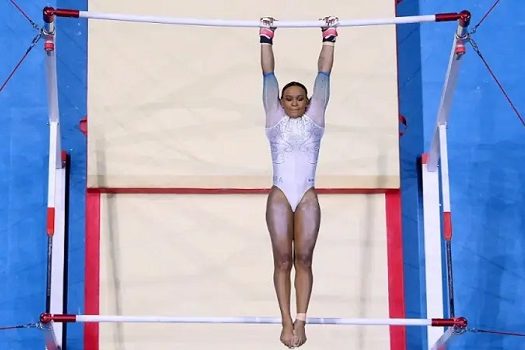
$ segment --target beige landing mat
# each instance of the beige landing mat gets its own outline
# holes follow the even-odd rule
[[[100,314],[183,316],[279,316],[272,280],[273,267],[270,242],[264,219],[266,195],[103,195],[101,209],[100,260]],[[313,317],[388,318],[387,250],[384,194],[371,195],[321,195],[322,223],[314,259],[315,280],[309,315]],[[279,339],[280,329],[277,325],[188,325],[101,324],[100,329],[100,349],[251,349],[255,350],[282,349]],[[309,341],[302,349],[387,349],[389,345],[388,327],[309,325],[308,330]]]

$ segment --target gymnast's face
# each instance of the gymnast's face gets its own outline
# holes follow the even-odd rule
[[[302,117],[306,111],[309,101],[303,88],[299,86],[290,86],[284,90],[281,99],[281,104],[287,116],[294,118]]]

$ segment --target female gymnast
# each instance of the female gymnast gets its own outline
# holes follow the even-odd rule
[[[297,82],[290,82],[283,87],[280,98],[278,83],[274,73],[273,39],[275,32],[274,19],[270,17],[261,18],[260,38],[261,48],[261,65],[263,73],[263,100],[266,117],[266,134],[270,144],[273,167],[273,184],[267,200],[266,220],[271,239],[274,263],[274,273],[273,278],[282,320],[281,342],[290,348],[298,347],[304,344],[307,339],[305,331],[306,315],[313,286],[312,259],[320,225],[320,207],[314,186],[317,161],[325,124],[325,111],[329,98],[330,74],[333,66],[334,48],[337,35],[336,26],[338,21],[337,17],[330,16],[322,19],[327,25],[322,28],[322,47],[318,61],[318,71],[314,85],[312,97],[308,98],[306,86]],[[295,269],[296,319],[292,320],[290,308],[291,280],[292,265]]]

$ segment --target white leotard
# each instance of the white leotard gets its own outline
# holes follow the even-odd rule
[[[305,192],[315,186],[315,176],[321,140],[324,132],[324,115],[329,96],[329,73],[318,72],[314,86],[314,91],[308,109],[302,117],[291,118],[286,115],[278,99],[279,89],[274,73],[265,74],[264,79],[263,99],[266,113],[266,134],[270,144],[273,167],[273,185],[279,188],[287,198],[292,210],[295,211]]]

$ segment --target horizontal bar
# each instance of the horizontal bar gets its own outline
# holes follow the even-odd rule
[[[225,195],[234,194],[267,194],[270,192],[270,188],[166,188],[139,188],[117,187],[97,187],[95,188],[87,188],[88,192],[95,193],[124,194],[206,194],[210,195],[215,194],[221,194]],[[317,188],[315,189],[318,194],[384,194],[399,191],[399,189],[391,188]]]
[[[281,318],[275,317],[181,317],[159,316],[127,316],[105,315],[70,315],[42,314],[40,318],[42,323],[55,322],[70,322],[85,323],[89,322],[102,323],[157,323],[214,324],[281,324]],[[310,324],[343,325],[396,326],[452,326],[459,322],[455,319],[402,319],[398,318],[388,319],[340,318],[327,318],[309,317],[306,322]]]
[[[213,19],[182,18],[150,16],[131,15],[112,13],[105,13],[67,9],[54,9],[47,6],[44,10],[44,17],[46,22],[52,21],[53,16],[107,20],[164,24],[201,26],[222,27],[261,27],[260,20],[235,20]],[[342,27],[400,24],[453,21],[462,18],[462,13],[444,13],[433,15],[409,16],[387,18],[369,19],[345,20],[339,20],[337,26]],[[289,28],[323,27],[327,24],[323,21],[319,20],[313,21],[284,21],[279,20],[274,22],[274,27]]]
[[[261,27],[260,21],[256,20],[234,20],[212,19],[178,18],[147,16],[127,15],[111,13],[100,13],[84,11],[79,11],[79,17],[92,19],[121,21],[181,25],[203,26],[218,27]],[[339,20],[337,27],[366,26],[375,25],[398,24],[429,22],[435,22],[436,18],[434,14],[425,16],[414,16],[374,19],[352,20]],[[322,27],[327,24],[323,21],[283,21],[279,20],[274,22],[274,26],[280,28],[295,28]]]

